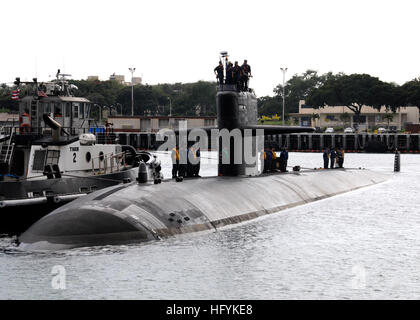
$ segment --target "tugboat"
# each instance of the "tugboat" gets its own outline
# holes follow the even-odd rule
[[[91,126],[95,121],[90,116],[92,104],[87,98],[73,96],[77,88],[66,80],[67,75],[61,74],[59,69],[57,79],[49,83],[25,82],[31,93],[19,100],[19,125],[1,127],[0,138],[0,233],[17,234],[25,230],[42,217],[61,205],[99,189],[135,180],[138,175],[139,164],[147,174],[147,179],[159,184],[162,178],[160,162],[157,157],[148,152],[138,152],[131,146],[118,144],[112,131],[107,129],[102,133],[93,134]],[[17,86],[22,84],[19,80]]]

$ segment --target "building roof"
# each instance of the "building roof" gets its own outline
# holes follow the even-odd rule
[[[109,116],[108,119],[215,119],[218,117],[216,116]]]
[[[19,115],[17,114],[4,113],[0,113],[0,121],[2,121],[3,122],[9,120],[7,119],[11,119],[18,120],[19,119]]]
[[[42,102],[87,102],[85,103],[90,102],[88,99],[82,97],[62,96],[49,96],[47,97],[39,97],[39,101]],[[26,97],[19,99],[24,101],[28,100],[32,100],[35,98],[32,96],[26,96]]]

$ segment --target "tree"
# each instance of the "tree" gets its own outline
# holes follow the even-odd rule
[[[321,86],[325,81],[333,76],[332,72],[322,75],[318,75],[317,71],[309,69],[300,75],[296,74],[286,82],[285,87],[285,113],[294,113],[298,112],[298,106],[300,100],[306,100],[309,94],[312,90]],[[280,101],[282,99],[283,89],[283,85],[279,83],[273,91]]]
[[[265,96],[258,98],[258,104],[257,102],[258,108],[258,112],[260,116],[263,115],[272,115],[280,113],[279,111],[281,110],[282,106],[281,98],[277,96],[273,97]]]
[[[383,119],[387,121],[387,129],[389,129],[390,120],[391,121],[392,121],[394,117],[394,115],[389,113],[385,113],[387,114],[383,115]]]
[[[311,118],[316,124],[316,120],[320,118],[319,114],[315,113],[312,113]]]
[[[311,91],[305,103],[317,108],[328,106],[344,106],[355,113],[357,122],[359,121],[363,106],[370,106],[378,110],[383,106],[388,109],[394,109],[403,104],[403,101],[400,88],[391,84],[383,82],[376,77],[365,74],[357,74],[347,75],[341,74],[327,79],[323,85]]]
[[[420,78],[417,78],[405,83],[401,88],[401,94],[404,98],[405,102],[404,106],[405,105],[417,106],[420,110]]]
[[[345,126],[344,124],[348,122],[349,121],[351,117],[349,113],[347,112],[345,112],[341,114],[340,115],[339,117],[342,122],[343,122],[343,127]]]

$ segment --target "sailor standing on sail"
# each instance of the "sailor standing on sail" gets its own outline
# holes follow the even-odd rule
[[[241,75],[242,71],[240,66],[239,66],[237,61],[235,61],[235,64],[232,70],[233,76],[233,80],[235,85],[236,84],[238,90],[240,90],[241,79]]]
[[[248,89],[249,76],[250,77],[252,77],[251,72],[251,66],[247,64],[247,60],[244,60],[244,62],[242,66],[241,67],[242,74],[241,77],[241,88],[243,91],[247,91]]]
[[[223,84],[224,80],[224,70],[223,66],[222,61],[219,61],[219,65],[214,69],[214,72],[218,81],[218,84]]]
[[[229,85],[234,84],[233,75],[233,64],[230,62],[228,62],[226,69],[226,81],[225,83]]]

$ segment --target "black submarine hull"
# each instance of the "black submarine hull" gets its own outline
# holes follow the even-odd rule
[[[0,204],[0,234],[6,234],[13,235],[22,233],[26,230],[34,223],[49,213],[69,202],[94,191],[116,185],[121,183],[125,180],[135,181],[138,173],[138,168],[134,167],[121,171],[97,176],[75,177],[71,177],[52,179],[13,181],[8,181],[0,182],[1,191]]]
[[[67,249],[76,247],[145,242],[165,238],[179,234],[218,229],[224,226],[249,220],[275,212],[382,182],[387,179],[387,175],[367,170],[354,170],[337,169],[333,170],[316,170],[306,172],[275,174],[252,177],[216,177],[187,180],[181,183],[173,181],[165,181],[158,185],[133,183],[110,187],[76,200],[56,210],[36,223],[19,237],[20,247],[27,250],[52,250]]]

